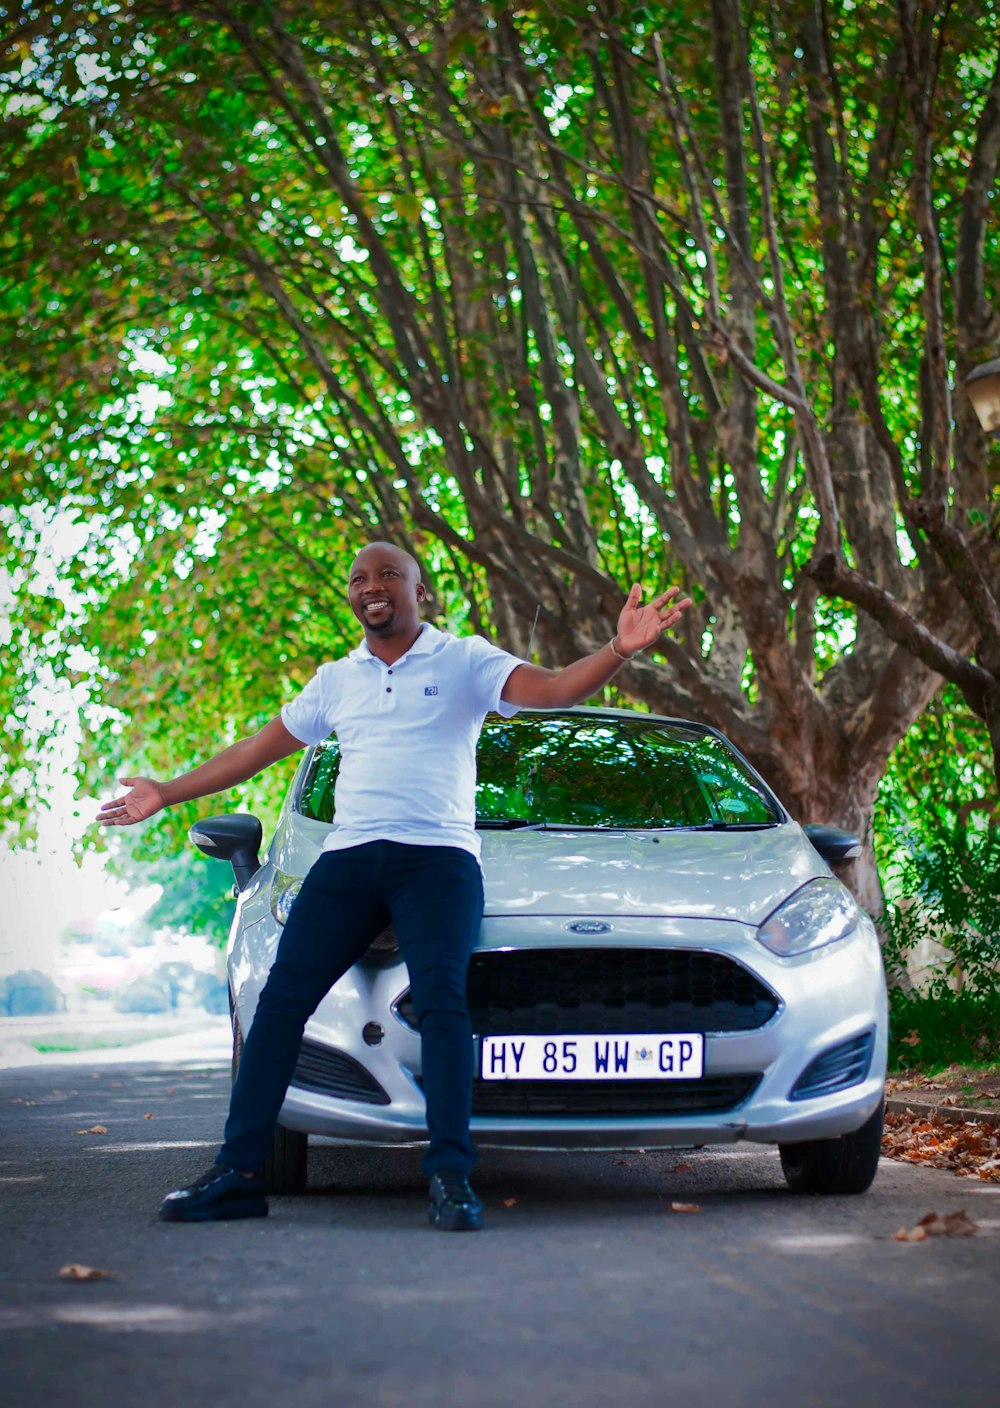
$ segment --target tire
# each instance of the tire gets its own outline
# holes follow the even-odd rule
[[[783,1173],[791,1190],[796,1193],[859,1194],[868,1190],[876,1175],[881,1148],[885,1106],[881,1103],[873,1115],[856,1131],[831,1139],[794,1144],[778,1144]]]
[[[271,1149],[262,1166],[261,1172],[267,1194],[296,1194],[304,1192],[307,1186],[308,1134],[275,1125]],[[230,1004],[233,1032],[232,1079],[235,1084],[243,1049],[243,1036],[233,1002],[230,994]]]

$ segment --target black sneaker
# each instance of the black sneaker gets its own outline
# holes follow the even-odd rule
[[[467,1176],[460,1171],[444,1170],[434,1174],[430,1181],[429,1193],[430,1199],[428,1213],[429,1221],[441,1230],[460,1231],[481,1229],[483,1225],[483,1205],[472,1189]]]
[[[169,1193],[162,1203],[159,1216],[164,1220],[190,1222],[208,1220],[224,1220],[267,1216],[268,1204],[264,1195],[264,1184],[256,1174],[248,1178],[241,1173],[222,1165],[214,1165],[208,1169],[192,1184]]]

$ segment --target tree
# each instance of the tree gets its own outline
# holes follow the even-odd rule
[[[876,786],[891,750],[939,689],[944,659],[966,659],[985,636],[966,584],[988,593],[997,495],[985,443],[958,392],[958,434],[947,438],[949,346],[965,361],[998,336],[988,316],[966,340],[967,309],[983,310],[999,252],[981,211],[996,170],[998,77],[996,8],[986,0],[955,9],[785,3],[752,12],[735,0],[662,4],[408,0],[390,5],[65,4],[16,16],[4,81],[8,135],[2,152],[5,404],[21,410],[4,443],[26,672],[8,685],[7,711],[20,714],[33,660],[82,648],[100,751],[113,750],[99,711],[166,729],[175,750],[274,711],[277,674],[288,689],[351,630],[329,569],[372,532],[406,544],[434,571],[433,611],[526,650],[533,618],[545,662],[564,663],[608,638],[627,581],[674,579],[699,596],[680,638],[627,669],[620,686],[655,710],[711,719],[762,769],[800,819],[838,821],[869,835]],[[77,593],[68,609],[39,594],[29,565],[43,505],[69,505],[95,532],[63,574]],[[939,645],[918,659],[888,616],[826,604],[820,587],[846,595],[852,569]],[[976,555],[973,572],[914,505],[924,491]],[[880,908],[870,847],[853,880],[868,908]],[[922,91],[917,62],[931,44],[934,93]],[[169,745],[145,730],[150,764],[163,763]]]

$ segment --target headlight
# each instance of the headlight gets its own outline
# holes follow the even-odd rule
[[[806,884],[775,910],[758,929],[758,939],[778,956],[789,956],[821,947],[846,937],[857,925],[859,913],[856,903],[847,889],[838,880],[820,878]]]
[[[278,924],[283,926],[287,921],[292,904],[302,885],[302,877],[297,877],[278,872],[272,882],[270,894],[270,903],[271,911]]]

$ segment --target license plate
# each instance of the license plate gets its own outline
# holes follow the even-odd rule
[[[704,1038],[702,1034],[643,1033],[602,1036],[592,1034],[549,1036],[485,1036],[481,1038],[480,1076],[483,1081],[522,1080],[578,1080],[689,1079],[702,1077],[704,1064]]]

